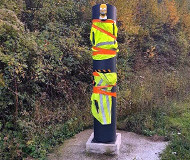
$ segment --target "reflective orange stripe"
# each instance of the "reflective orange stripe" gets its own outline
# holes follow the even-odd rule
[[[97,50],[93,52],[93,56],[97,55],[98,54],[112,55],[116,55],[116,51],[107,49],[104,49],[96,47],[91,47],[95,50]]]
[[[104,88],[116,86],[116,84],[112,85],[102,86],[96,86],[95,88],[101,89]]]
[[[113,20],[107,20],[103,21],[99,19],[95,19],[91,21],[93,22],[92,23],[100,22],[101,23],[115,23],[115,21]]]
[[[107,95],[111,96],[116,97],[116,92],[109,92],[101,90],[100,88],[104,88],[109,86],[99,86],[97,87],[93,87],[93,93],[95,93]]]
[[[93,76],[100,76],[97,72],[93,72]]]
[[[116,40],[117,39],[116,36],[115,36],[111,33],[93,24],[92,23],[92,27],[100,31],[101,32],[102,32],[115,39]]]

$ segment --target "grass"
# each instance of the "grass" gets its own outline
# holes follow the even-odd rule
[[[166,117],[167,123],[167,128],[165,128],[169,131],[168,137],[169,135],[170,139],[171,142],[165,151],[162,155],[162,159],[165,160],[189,160],[190,158],[190,103],[185,103],[177,104],[175,103],[170,109],[169,113]]]

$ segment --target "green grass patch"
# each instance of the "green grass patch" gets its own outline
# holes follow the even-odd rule
[[[190,111],[190,104],[186,103],[188,104],[181,103],[183,104],[177,104],[173,105],[167,118],[168,123],[167,130],[169,130],[169,134],[171,142],[165,151],[162,155],[162,159],[165,160],[189,160],[190,158]]]

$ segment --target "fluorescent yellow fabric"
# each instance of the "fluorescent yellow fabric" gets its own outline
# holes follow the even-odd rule
[[[92,104],[91,106],[91,110],[93,115],[102,125],[111,124],[111,116],[112,100],[112,96],[101,94],[93,93],[91,97]],[[97,73],[101,76],[94,76],[95,86],[100,86],[115,85],[117,80],[117,74],[115,73],[99,73],[99,72]],[[112,87],[107,87],[101,90],[107,91],[111,91]]]
[[[110,36],[92,27],[91,30],[90,38],[92,45],[100,48],[114,50],[118,51],[118,44],[116,40]],[[118,28],[117,27],[115,23],[108,23],[94,22],[94,26],[95,25],[111,33],[115,36],[117,37]],[[99,55],[92,56],[94,60],[103,60],[115,57],[115,55],[103,55],[99,54]],[[93,48],[92,51],[94,51]]]

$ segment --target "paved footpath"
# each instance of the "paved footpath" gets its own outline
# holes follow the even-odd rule
[[[48,156],[48,160],[159,160],[159,154],[163,152],[163,151],[166,147],[168,143],[158,139],[154,140],[153,138],[147,137],[130,132],[122,131],[116,131],[120,133],[121,133],[121,143],[120,154],[115,156],[111,155],[103,155],[90,153],[86,153],[85,149],[85,145],[93,130],[89,129],[91,130],[86,130],[78,134],[74,137],[65,141],[63,145],[56,148],[54,152]]]

